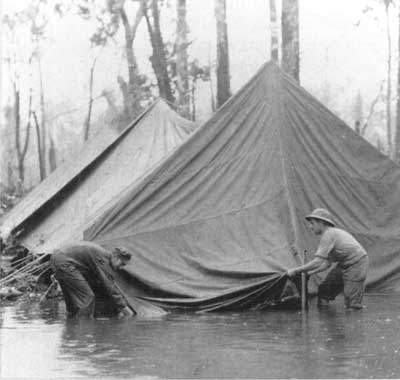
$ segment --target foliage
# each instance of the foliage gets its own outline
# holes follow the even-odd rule
[[[93,22],[95,26],[95,30],[89,39],[92,47],[106,46],[110,43],[117,45],[116,40],[117,33],[123,28],[125,32],[125,56],[127,63],[128,78],[127,80],[120,74],[117,79],[124,101],[124,106],[123,115],[119,117],[119,127],[122,127],[133,118],[137,116],[154,98],[153,93],[154,86],[146,75],[140,73],[138,69],[132,46],[136,31],[140,21],[139,9],[133,22],[129,19],[128,12],[124,9],[128,2],[130,6],[135,3],[140,4],[140,0],[133,0],[129,1],[121,0],[105,0],[101,1],[91,0],[75,0],[69,1],[63,0],[59,0],[54,6],[54,10],[59,16],[63,16],[68,12],[72,12],[87,21]]]
[[[46,9],[48,5],[47,0],[32,0],[28,6],[24,9],[11,15],[9,14],[4,15],[2,22],[7,27],[11,30],[15,30],[18,26],[23,25],[29,26],[30,31],[31,41],[34,42],[32,54],[36,55],[39,53],[37,45],[38,41],[45,38],[46,27],[49,21],[46,13]]]
[[[167,68],[171,83],[172,83],[172,89],[175,97],[177,97],[178,90],[177,75],[178,77],[177,68],[177,53],[176,44],[169,42],[165,44],[167,63]],[[192,84],[199,80],[204,81],[210,81],[210,72],[211,70],[209,65],[201,65],[197,59],[193,59],[188,62],[188,70],[189,78]],[[189,42],[188,46],[191,44]]]
[[[3,185],[5,184],[0,183],[0,217],[11,209],[21,198],[22,194],[19,192],[17,187],[10,187]]]

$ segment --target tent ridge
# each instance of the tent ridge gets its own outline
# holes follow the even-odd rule
[[[26,204],[29,200],[31,198],[35,199],[35,195],[45,186],[59,173],[63,170],[71,167],[71,163],[74,160],[68,160],[58,167],[56,171],[52,173],[22,198],[20,202],[10,211],[9,215],[6,215],[0,226],[2,229],[0,232],[0,236],[7,237],[6,235],[13,232],[36,215],[39,212],[63,190],[73,183],[79,180],[80,176],[91,168],[119,142],[128,132],[132,131],[139,121],[152,109],[160,102],[158,99],[125,127],[121,132],[116,134],[109,144],[103,148],[101,152],[91,159],[77,172],[67,179],[61,181],[61,186],[57,187],[57,191],[41,201],[31,212],[24,212],[25,216],[21,218],[16,218],[19,214],[19,209],[24,209],[28,207]],[[78,157],[85,150],[85,146],[83,146],[78,153]],[[6,222],[10,218],[12,223],[8,227]],[[14,214],[17,221],[13,223],[13,216]],[[96,136],[100,134],[100,131]],[[38,197],[40,200],[40,195]]]
[[[289,75],[282,71],[281,75],[285,83],[292,88],[286,88],[286,92],[293,92],[293,88],[300,92],[303,97],[308,99],[308,101],[312,102],[313,106],[321,108],[323,112],[327,114],[337,123],[348,130],[348,132],[358,137],[362,138],[364,143],[371,148],[375,150],[383,161],[390,163],[392,167],[388,169],[388,171],[393,169],[393,167],[400,168],[400,164],[397,163],[389,157],[382,152],[376,149],[376,148],[371,142],[364,138],[358,135],[356,131],[347,125],[347,123],[341,119],[338,115],[326,106],[316,97],[308,91],[297,82]],[[386,172],[382,172],[382,176],[385,176]]]

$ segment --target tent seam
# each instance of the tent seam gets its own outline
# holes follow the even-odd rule
[[[287,203],[289,211],[290,221],[294,237],[292,248],[295,250],[293,255],[297,256],[298,233],[296,221],[295,205],[293,203],[291,199],[291,193],[289,187],[287,172],[287,165],[284,153],[282,138],[283,128],[287,128],[286,118],[285,113],[285,96],[282,83],[283,79],[281,73],[278,73],[277,78],[278,76],[279,86],[277,89],[277,93],[279,90],[279,97],[278,105],[280,125],[278,125],[279,130],[278,137],[280,155],[283,174],[283,186],[287,195]]]
[[[239,212],[243,210],[248,210],[255,207],[263,205],[265,203],[272,202],[275,198],[279,196],[284,189],[283,185],[278,192],[272,196],[267,199],[257,203],[252,204],[246,207],[230,210],[229,212],[211,216],[207,218],[199,219],[195,219],[184,223],[176,224],[171,225],[144,231],[141,231],[135,234],[129,233],[129,235],[119,235],[118,238],[131,237],[136,236],[140,234],[147,233],[151,233],[170,228],[175,227],[180,227],[194,223],[200,221],[206,221],[214,219],[221,217],[227,216],[234,213]],[[103,239],[106,240],[108,239]]]

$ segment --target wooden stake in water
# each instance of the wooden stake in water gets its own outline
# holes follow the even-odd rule
[[[301,307],[303,312],[307,310],[308,309],[307,296],[307,286],[306,273],[302,273],[301,276]]]
[[[309,309],[308,308],[308,289],[307,278],[307,274],[303,272],[302,274],[301,272],[301,304],[302,312],[304,312]],[[303,254],[302,261],[302,265],[304,265],[306,260],[306,255],[307,251],[305,250]]]

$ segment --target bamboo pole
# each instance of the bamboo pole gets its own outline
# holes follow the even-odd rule
[[[26,256],[17,260],[13,261],[12,261],[11,265],[15,266],[20,264],[24,262],[25,261],[27,261],[26,265],[28,263],[30,262],[28,260],[32,257],[28,256],[30,255]]]
[[[10,279],[14,279],[19,274],[23,274],[29,272],[29,270],[33,269],[34,266],[44,258],[44,256],[41,256],[30,262],[23,267],[13,272],[0,280],[0,286],[4,286],[4,285],[7,281],[8,283]]]
[[[48,263],[44,263],[34,267],[32,267],[23,272],[16,273],[14,276],[8,278],[4,281],[1,281],[0,286],[5,286],[14,281],[15,280],[19,280],[24,278],[25,277],[32,275],[37,271],[46,270],[48,269]]]

